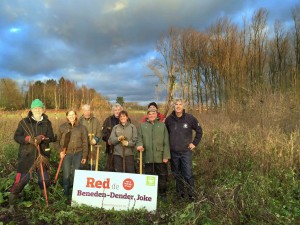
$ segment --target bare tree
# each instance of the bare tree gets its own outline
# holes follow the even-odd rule
[[[174,97],[175,86],[176,82],[176,70],[177,72],[176,63],[176,55],[178,48],[178,32],[171,28],[169,32],[169,37],[163,37],[157,45],[156,49],[160,54],[162,58],[162,61],[158,60],[153,60],[148,66],[159,80],[159,85],[163,85],[167,92],[166,106],[165,107],[164,114],[167,115]]]
[[[294,84],[295,88],[299,90],[300,84],[299,85],[300,75],[300,15],[300,5],[296,5],[292,10],[292,16],[294,23],[294,42],[295,66],[296,68],[293,77]]]

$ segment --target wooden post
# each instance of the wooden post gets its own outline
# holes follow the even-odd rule
[[[140,166],[139,164],[140,168],[140,174],[142,174],[142,166],[143,168],[142,159],[142,151],[140,151]]]
[[[94,134],[90,133],[91,134],[88,134],[90,142],[90,159],[91,171],[93,167],[93,159],[92,155],[93,147],[91,143],[92,139],[94,138]]]
[[[98,171],[99,157],[99,153],[100,145],[95,145],[96,149],[96,162],[95,171]]]

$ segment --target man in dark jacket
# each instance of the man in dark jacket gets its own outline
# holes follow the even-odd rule
[[[187,193],[190,199],[190,200],[194,200],[195,196],[194,189],[194,180],[192,172],[192,152],[194,148],[198,145],[202,137],[202,129],[197,119],[191,114],[185,113],[183,100],[177,99],[174,103],[174,110],[167,118],[165,122],[167,128],[169,133],[169,141],[171,153],[171,168],[175,178],[176,182],[176,191],[183,199],[185,195],[185,190],[184,186],[188,187],[187,188]],[[196,133],[194,140],[193,138],[193,129]]]
[[[39,99],[35,99],[31,105],[31,110],[29,111],[28,116],[20,121],[14,135],[14,138],[17,143],[19,143],[19,150],[17,168],[17,172],[14,183],[12,186],[11,191],[9,198],[9,206],[10,204],[9,212],[14,214],[14,206],[16,199],[18,195],[23,189],[25,185],[29,182],[31,173],[36,171],[38,176],[38,183],[41,189],[43,189],[43,183],[42,178],[41,171],[38,166],[34,164],[38,156],[42,157],[38,159],[44,161],[48,160],[50,156],[50,152],[49,143],[55,141],[51,122],[49,120],[46,114],[44,114],[44,105]],[[47,171],[47,166],[45,163],[43,169],[46,187],[50,186],[50,180],[49,175]],[[38,146],[40,147],[40,151],[41,155],[39,156],[38,151]]]
[[[112,107],[112,115],[106,118],[103,124],[102,131],[102,139],[105,143],[106,141],[106,150],[107,160],[105,168],[106,171],[114,171],[113,160],[113,145],[109,142],[109,138],[111,134],[112,130],[115,125],[119,124],[119,114],[122,110],[123,109],[121,105],[117,103],[115,103]]]

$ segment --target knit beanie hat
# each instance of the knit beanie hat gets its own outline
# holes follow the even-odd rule
[[[44,105],[41,100],[37,99],[36,99],[32,101],[31,105],[31,109],[39,107],[44,108]]]
[[[158,107],[156,103],[154,102],[152,102],[148,104],[148,109],[152,104],[157,110],[158,108]]]
[[[157,112],[157,109],[153,108],[149,108],[147,111],[147,114],[151,112]]]

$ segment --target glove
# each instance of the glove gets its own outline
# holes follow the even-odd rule
[[[125,137],[122,135],[121,134],[118,138],[118,141],[123,142],[121,141],[125,140]]]
[[[39,135],[35,137],[35,144],[38,145],[45,139],[45,136],[43,135]]]
[[[35,145],[35,139],[34,138],[30,136],[26,136],[25,138],[25,142],[31,144]]]
[[[94,137],[90,142],[91,145],[95,145],[96,143],[96,141]]]
[[[129,142],[125,140],[121,141],[122,146],[128,146]]]

